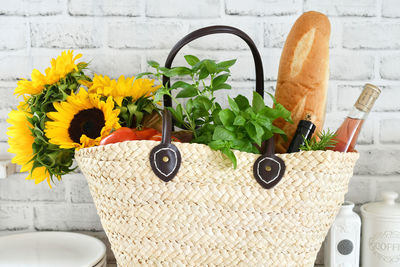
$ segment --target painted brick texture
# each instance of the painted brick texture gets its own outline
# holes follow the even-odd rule
[[[364,83],[369,82],[380,86],[382,92],[361,133],[357,148],[361,154],[346,198],[359,204],[378,199],[380,191],[390,189],[400,192],[400,5],[398,0],[366,0],[360,1],[330,0],[204,0],[119,0],[88,1],[70,0],[13,0],[0,4],[0,111],[0,159],[12,157],[7,151],[7,113],[19,103],[12,92],[19,78],[30,78],[32,69],[37,68],[42,72],[49,64],[50,58],[57,56],[63,49],[72,49],[83,54],[84,61],[91,62],[90,71],[116,78],[120,75],[131,76],[149,69],[145,61],[151,59],[164,62],[172,46],[187,33],[204,26],[222,24],[234,26],[243,30],[253,39],[260,51],[264,64],[264,77],[266,90],[273,93],[276,81],[281,51],[288,33],[295,20],[303,11],[314,10],[327,14],[331,22],[332,30],[330,45],[330,75],[326,122],[326,128],[336,129],[354,103]],[[81,231],[106,240],[86,182],[81,173],[68,175],[49,190],[46,184],[34,185],[32,181],[25,181],[26,174],[15,174],[5,179],[0,179],[0,235],[23,231],[52,230]],[[251,54],[244,42],[237,37],[224,34],[219,34],[200,39],[191,43],[179,53],[174,64],[183,64],[182,55],[190,53],[205,58],[221,60],[237,58],[237,65],[232,68],[232,96],[243,94],[250,97],[254,84],[254,65]],[[226,98],[223,91],[216,95],[221,101]],[[113,255],[109,252],[109,261],[113,262]]]

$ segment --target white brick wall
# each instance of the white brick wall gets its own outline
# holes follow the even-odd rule
[[[84,59],[91,62],[91,71],[109,75],[115,78],[122,74],[129,76],[147,69],[146,60],[153,59],[163,62],[166,58],[169,50],[179,39],[192,30],[212,24],[227,24],[243,29],[257,44],[264,62],[264,72],[267,90],[272,92],[275,85],[280,54],[287,34],[297,17],[304,11],[315,10],[323,12],[329,16],[332,24],[330,78],[326,126],[335,129],[351,107],[365,82],[370,82],[382,87],[382,92],[360,136],[358,148],[362,156],[356,167],[356,176],[352,179],[347,198],[359,205],[376,199],[380,190],[387,189],[400,191],[400,28],[400,2],[396,0],[368,0],[356,1],[334,0],[249,0],[245,1],[237,0],[123,0],[119,1],[73,0],[16,0],[1,2],[0,11],[0,159],[9,157],[5,135],[7,114],[18,102],[12,91],[18,78],[29,78],[33,68],[44,70],[50,59],[66,48],[72,48],[84,54]],[[16,231],[51,230],[64,230],[83,231],[106,241],[84,177],[80,174],[70,174],[49,190],[46,184],[36,185],[24,179],[24,174],[16,174],[0,181],[0,235]],[[239,38],[227,35],[216,35],[195,41],[183,49],[181,54],[190,53],[219,60],[237,58],[238,62],[232,72],[234,89],[232,96],[240,93],[250,96],[254,83],[254,73],[251,55],[246,46]],[[183,64],[182,57],[178,56],[176,64]]]

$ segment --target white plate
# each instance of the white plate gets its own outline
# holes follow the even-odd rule
[[[74,266],[91,267],[100,262],[105,257],[106,251],[105,245],[99,240],[93,237],[77,233],[61,232],[35,232],[29,233],[18,234],[0,237],[0,266],[15,267],[19,266],[34,267],[69,267]]]
[[[106,267],[107,266],[106,257],[107,259],[106,254],[103,259],[98,263],[94,266],[92,267]]]

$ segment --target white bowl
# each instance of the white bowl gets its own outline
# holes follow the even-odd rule
[[[43,267],[69,267],[73,266],[92,267],[100,263],[105,258],[106,252],[106,247],[101,241],[93,237],[77,233],[61,232],[33,232],[29,233],[18,234],[0,237],[0,266],[5,266],[9,267],[16,266]]]

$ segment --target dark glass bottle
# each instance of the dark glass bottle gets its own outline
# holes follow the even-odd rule
[[[308,140],[310,140],[310,139],[314,132],[316,127],[311,121],[307,120],[300,120],[295,134],[291,142],[287,151],[287,153],[291,153],[298,152],[300,151],[300,147],[304,144],[304,138]]]

